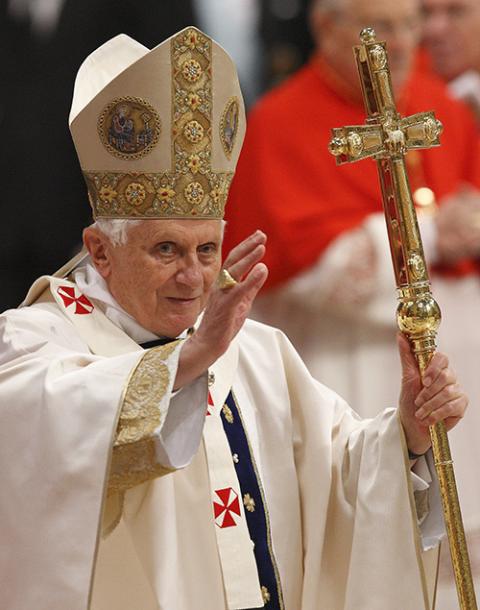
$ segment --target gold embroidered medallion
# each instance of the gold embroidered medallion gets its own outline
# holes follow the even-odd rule
[[[197,82],[201,78],[203,74],[203,69],[199,62],[193,59],[191,59],[184,62],[182,66],[182,75],[188,82],[193,83]],[[195,46],[190,44],[190,48],[193,50]]]
[[[158,114],[152,106],[144,100],[134,97],[122,97],[114,100],[106,106],[99,118],[98,125],[98,133],[103,144],[108,151],[115,156],[122,159],[134,159],[141,158],[152,150],[158,141],[161,129],[161,122]]]
[[[136,182],[132,182],[125,188],[125,197],[128,202],[129,203],[134,206],[140,206],[144,200],[146,196],[146,192],[145,187],[141,184]]]
[[[204,136],[204,130],[201,124],[197,120],[192,120],[185,126],[184,131],[185,136],[188,141],[195,144],[200,143]]]
[[[230,159],[235,142],[238,130],[240,106],[237,98],[233,97],[228,102],[224,110],[220,124],[220,137],[224,151],[228,159]]]

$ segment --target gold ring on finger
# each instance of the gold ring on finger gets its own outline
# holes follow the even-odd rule
[[[222,269],[219,274],[217,280],[217,284],[221,290],[229,290],[238,283],[230,274],[227,269]]]

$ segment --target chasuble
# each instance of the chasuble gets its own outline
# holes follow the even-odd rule
[[[151,334],[118,308],[88,277],[94,275],[92,268],[66,280],[46,277],[40,287],[41,296],[30,306],[7,312],[0,317],[1,464],[2,501],[0,507],[2,528],[0,605],[11,610],[88,610],[191,610],[270,607],[298,610],[405,610],[431,607],[409,469],[402,432],[394,410],[383,411],[374,420],[361,420],[340,397],[312,378],[282,332],[249,320],[229,348],[208,373],[189,386],[171,393],[182,340],[143,351],[137,343],[152,340]],[[261,513],[274,579],[266,586],[260,569],[257,575],[251,520]],[[242,488],[244,460],[248,461],[257,480],[247,492]],[[235,439],[227,430],[239,424]]]

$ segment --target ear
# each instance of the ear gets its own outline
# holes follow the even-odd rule
[[[89,227],[83,230],[83,242],[90,255],[92,261],[96,269],[105,280],[111,274],[111,256],[110,252],[111,248],[111,244],[107,236],[97,229],[92,227]]]

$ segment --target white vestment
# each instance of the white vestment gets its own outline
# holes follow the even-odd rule
[[[213,518],[212,499],[217,485],[228,479],[235,490],[235,468],[225,440],[214,426],[229,390],[234,391],[264,493],[274,554],[285,610],[416,610],[430,608],[411,481],[403,436],[394,410],[386,410],[372,420],[361,420],[337,395],[313,379],[282,332],[248,320],[224,356],[209,371],[216,378],[210,389],[214,404],[207,418],[207,375],[176,393],[171,393],[182,341],[143,352],[134,342],[151,338],[130,317],[114,324],[102,313],[116,308],[100,301],[98,291],[81,295],[75,283],[51,278],[37,304],[0,315],[0,474],[1,486],[0,607],[11,610],[214,610],[239,607],[243,599],[258,599],[258,592],[237,585],[249,579],[237,565],[251,566],[252,548],[234,532],[240,531],[243,514],[237,519],[239,527],[221,531]],[[146,425],[143,433],[128,422],[132,416]],[[146,430],[149,416],[156,424]]]
[[[376,264],[375,274],[365,278],[350,278],[342,288],[342,299],[327,300],[331,287],[338,284],[353,251],[359,257],[358,233],[345,234],[336,240],[314,267],[293,279],[281,289],[257,299],[253,315],[257,319],[282,329],[292,342],[312,374],[344,397],[362,417],[374,417],[383,406],[394,406],[398,400],[400,380],[399,371],[400,365],[396,340],[397,327],[395,314],[397,306],[394,277],[383,214],[375,214],[368,218],[361,229],[374,247]],[[470,536],[470,552],[475,581],[480,587],[480,487],[474,464],[480,462],[480,446],[477,433],[480,427],[478,356],[480,348],[480,335],[478,321],[480,310],[480,277],[472,275],[461,278],[448,278],[432,274],[432,292],[443,313],[438,336],[438,347],[449,356],[451,364],[470,399],[470,405],[463,420],[449,435],[465,527]],[[427,218],[422,221],[422,232],[427,260],[436,260],[434,228]],[[453,588],[453,576],[447,564],[441,578]],[[361,295],[370,291],[371,295],[362,301]],[[446,550],[445,565],[451,561]]]
[[[480,117],[480,73],[475,70],[467,70],[448,83],[449,90],[453,97],[460,99],[467,103],[470,107],[479,121]]]

